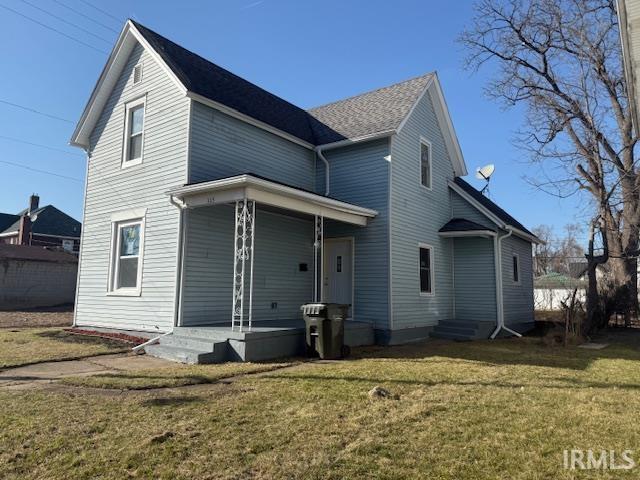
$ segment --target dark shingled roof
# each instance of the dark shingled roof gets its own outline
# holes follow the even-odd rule
[[[456,177],[454,181],[460,187],[475,200],[497,217],[507,224],[535,237],[535,235],[531,232],[518,221],[504,210],[460,177]]]
[[[433,76],[432,72],[424,75],[389,86],[325,105],[310,109],[309,113],[315,117],[326,130],[316,131],[316,135],[322,144],[337,141],[335,131],[344,138],[356,138],[394,130],[400,125],[420,96]]]
[[[65,252],[49,250],[43,247],[22,245],[0,244],[0,259],[27,260],[63,263],[77,263],[78,261],[77,256]]]
[[[318,145],[382,133],[397,128],[415,103],[432,77],[431,73],[390,86],[305,111],[301,108],[286,101],[169,40],[144,26],[132,20],[134,25],[189,91],[224,105],[314,145]]]
[[[485,226],[463,218],[453,218],[442,227],[438,232],[456,232],[479,231],[494,231],[496,230]]]
[[[81,231],[81,223],[51,205],[47,205],[36,210],[31,214],[32,224],[32,232],[38,234],[62,236],[75,237],[79,238]],[[1,233],[17,232],[19,228],[20,216],[26,214],[27,210],[24,210],[14,217],[18,218],[8,227],[4,229]]]
[[[19,216],[17,215],[2,213],[0,213],[0,233],[4,231],[18,220],[19,220]]]
[[[253,118],[261,121],[312,144],[316,143],[309,116],[306,111],[276,96],[240,77],[188,50],[132,20],[135,26],[149,43],[158,53],[188,90],[225,105]]]

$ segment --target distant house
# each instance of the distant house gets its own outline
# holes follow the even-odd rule
[[[38,246],[56,248],[60,248],[68,252],[79,253],[81,223],[58,209],[52,205],[39,206],[39,197],[31,194],[28,208],[16,214],[0,213],[0,243],[5,244]]]

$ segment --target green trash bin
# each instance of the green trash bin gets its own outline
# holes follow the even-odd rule
[[[348,355],[349,351],[348,346],[344,345],[344,322],[348,315],[349,305],[332,303],[313,303],[302,305],[301,310],[302,310],[306,328],[306,340],[307,352],[309,355],[316,354],[322,359],[338,359]]]

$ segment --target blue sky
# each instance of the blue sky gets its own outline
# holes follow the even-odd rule
[[[560,200],[531,188],[522,177],[535,175],[538,170],[527,162],[526,154],[513,145],[512,139],[524,116],[521,108],[506,110],[483,95],[483,86],[491,69],[473,75],[463,69],[464,50],[455,40],[472,16],[472,2],[455,2],[400,0],[317,1],[273,0],[159,1],[37,0],[0,0],[0,56],[3,74],[0,79],[0,212],[15,212],[25,207],[30,193],[37,192],[44,204],[53,204],[76,218],[81,219],[85,166],[83,152],[67,145],[74,123],[38,115],[1,102],[12,102],[73,122],[77,121],[125,18],[130,17],[237,74],[302,107],[307,108],[407,79],[437,69],[470,173],[483,164],[494,163],[497,169],[491,183],[491,197],[530,228],[545,222],[561,232],[562,226],[583,216],[577,198]],[[75,179],[63,178],[23,169],[3,162],[14,163]],[[41,25],[46,25],[96,48],[89,48]],[[39,144],[49,148],[20,143],[13,139]],[[91,7],[89,3],[109,12],[109,16]],[[473,185],[480,186],[480,182],[468,176]]]

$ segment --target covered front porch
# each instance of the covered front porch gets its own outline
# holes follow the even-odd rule
[[[216,343],[226,343],[218,348],[225,351],[224,358],[228,360],[258,360],[299,353],[303,344],[304,324],[300,310],[301,305],[308,302],[323,301],[353,304],[354,262],[353,237],[327,238],[324,231],[328,223],[339,222],[347,228],[362,229],[377,215],[375,211],[253,175],[246,174],[177,188],[169,192],[172,202],[180,207],[183,220],[179,269],[179,304],[173,335],[165,338],[159,347],[169,347],[168,350],[188,349],[211,353]],[[373,327],[363,319],[352,316],[346,324],[347,340],[353,345],[373,343]]]

